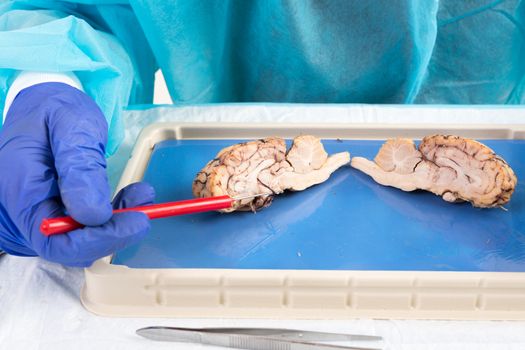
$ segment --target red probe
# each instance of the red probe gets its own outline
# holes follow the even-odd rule
[[[189,214],[230,208],[236,200],[238,200],[260,196],[261,194],[233,198],[227,195],[223,196],[201,198],[143,206],[114,210],[113,213],[118,213],[132,211],[139,211],[144,213],[151,219],[163,218],[173,216]],[[43,219],[40,228],[41,232],[46,236],[57,234],[62,234],[85,226],[77,222],[69,216],[65,217],[49,218]]]

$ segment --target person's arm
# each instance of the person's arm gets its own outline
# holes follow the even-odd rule
[[[63,83],[40,83],[20,91],[9,108],[3,129],[0,133],[0,213],[0,247],[10,254],[32,256],[38,255],[48,260],[71,266],[88,266],[94,261],[143,238],[149,229],[149,221],[146,215],[135,212],[112,215],[113,208],[148,204],[152,202],[154,195],[153,189],[148,184],[140,183],[127,187],[117,197],[112,206],[110,200],[111,195],[106,173],[105,146],[107,139],[107,123],[96,103],[82,91]],[[40,224],[43,218],[62,216],[67,214],[88,227],[64,234],[47,237],[40,232]]]
[[[37,4],[51,8],[37,7],[28,2],[8,2],[0,4],[0,111],[5,116],[8,93],[21,75],[27,72],[39,72],[57,75],[73,75],[79,82],[83,91],[95,101],[101,110],[108,124],[108,134],[107,155],[114,154],[123,137],[123,127],[120,113],[130,100],[135,101],[139,99],[136,95],[150,95],[137,86],[146,86],[144,74],[150,74],[152,62],[147,58],[138,58],[137,49],[133,45],[131,40],[123,35],[116,35],[111,30],[122,32],[121,27],[131,26],[130,9],[124,6],[105,6],[100,7],[65,3],[58,1]],[[113,7],[113,23],[106,25],[103,14],[110,11]],[[121,19],[115,14],[122,11],[122,23],[117,22]],[[147,43],[142,51],[148,52]],[[141,46],[145,44],[137,39]]]
[[[48,260],[72,266],[89,266],[93,261],[141,239],[149,231],[149,219],[142,213],[111,214],[112,208],[152,203],[154,192],[148,184],[139,183],[126,188],[116,198],[112,206],[110,189],[107,178],[105,156],[116,149],[123,131],[120,124],[119,113],[130,97],[133,75],[133,67],[126,51],[112,35],[95,29],[86,21],[66,13],[32,8],[28,5],[7,3],[0,6],[0,68],[0,94],[0,110],[5,118],[0,133],[0,248],[13,255],[40,256]],[[67,214],[88,227],[67,234],[46,237],[38,231],[42,218],[60,216]]]

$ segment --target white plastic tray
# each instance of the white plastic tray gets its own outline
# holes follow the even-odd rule
[[[297,318],[324,319],[369,317],[376,318],[461,319],[525,320],[525,273],[392,271],[247,270],[205,269],[136,269],[111,264],[111,256],[96,262],[86,270],[86,282],[81,295],[82,302],[87,309],[97,314],[110,316],[266,318]],[[418,138],[434,133],[451,133],[478,139],[525,139],[525,125],[465,126],[426,125],[422,126],[399,125],[317,124],[306,125],[290,124],[190,124],[160,123],[149,126],[141,133],[119,184],[118,189],[141,179],[155,144],[168,139],[253,139],[271,135],[289,138],[302,133],[313,134],[323,138],[360,139],[382,139],[396,136]]]

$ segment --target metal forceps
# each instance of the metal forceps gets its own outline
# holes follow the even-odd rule
[[[184,328],[156,326],[138,329],[136,333],[141,336],[156,341],[168,341],[175,342],[196,343],[233,348],[255,350],[340,350],[379,350],[378,348],[347,346],[325,344],[320,342],[335,341],[379,341],[383,338],[378,336],[344,334],[285,329],[255,328]]]

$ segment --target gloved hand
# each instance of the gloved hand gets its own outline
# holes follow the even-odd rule
[[[0,248],[13,255],[38,256],[51,261],[71,266],[89,266],[94,261],[143,238],[149,230],[149,220],[145,214],[137,212],[120,213],[112,216],[112,206],[110,200],[110,189],[106,175],[105,146],[107,139],[107,123],[101,111],[92,99],[81,91],[63,83],[43,83],[26,88],[18,94],[10,108],[0,134]],[[124,188],[115,199],[113,207],[117,208],[148,204],[153,201],[154,193],[152,187],[144,183],[137,183]],[[46,237],[38,229],[43,218],[69,215],[88,227],[63,234]]]

